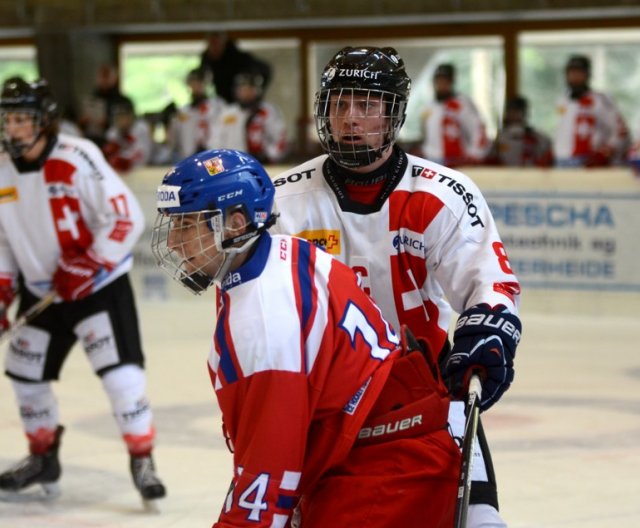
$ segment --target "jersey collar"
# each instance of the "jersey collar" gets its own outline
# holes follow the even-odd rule
[[[47,142],[43,151],[37,159],[33,161],[27,161],[22,157],[16,158],[12,158],[13,163],[17,171],[20,173],[36,172],[42,169],[58,140],[57,136],[54,135],[49,137]]]
[[[222,283],[222,290],[225,291],[256,278],[261,274],[265,267],[269,255],[271,244],[271,236],[267,231],[261,234],[251,250],[253,254],[238,268],[228,273]]]
[[[360,214],[370,214],[379,211],[398,184],[401,180],[406,170],[408,163],[407,157],[403,150],[396,145],[393,153],[389,160],[370,175],[373,177],[380,174],[386,181],[377,199],[372,204],[366,204],[354,201],[350,199],[346,191],[344,181],[345,177],[343,171],[331,158],[327,158],[322,169],[325,180],[334,193],[342,211]]]

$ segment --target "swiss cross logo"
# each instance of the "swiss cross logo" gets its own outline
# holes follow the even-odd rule
[[[58,232],[68,232],[73,240],[78,240],[80,237],[80,232],[78,226],[78,221],[80,217],[79,213],[77,211],[73,211],[66,203],[59,208],[59,215],[56,221],[56,228]]]
[[[432,179],[439,174],[435,171],[424,167],[418,166],[413,166],[412,173],[412,177],[422,177],[428,179]]]
[[[339,240],[338,239],[334,234],[330,234],[328,237],[327,242],[325,249],[329,252],[333,249],[339,244]]]
[[[322,229],[318,230],[306,230],[296,234],[295,236],[305,239],[331,254],[339,255],[341,252],[340,230]]]

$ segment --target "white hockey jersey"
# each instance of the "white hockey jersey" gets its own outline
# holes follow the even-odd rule
[[[553,159],[552,143],[550,137],[533,127],[513,124],[506,126],[498,132],[497,136],[487,156],[487,163],[515,167],[529,167],[533,166],[548,167],[552,165]]]
[[[459,313],[479,303],[501,304],[516,314],[520,288],[509,262],[488,206],[479,189],[465,174],[420,158],[399,152],[397,175],[387,175],[391,188],[387,199],[373,207],[351,202],[325,154],[275,177],[277,211],[280,215],[273,230],[296,235],[312,241],[350,266],[360,275],[362,283],[395,328],[406,323],[416,335],[424,337],[436,357],[444,345],[451,317],[451,307]]]
[[[596,153],[606,151],[610,153],[611,161],[615,164],[624,161],[629,144],[629,134],[627,126],[615,104],[609,97],[602,93],[590,91],[578,99],[571,99],[568,94],[563,96],[557,101],[556,108],[559,119],[554,139],[554,154],[558,165],[565,166],[583,166],[589,163],[589,159]]]
[[[182,159],[207,148],[210,143],[211,132],[213,124],[224,107],[224,101],[218,97],[205,99],[195,104],[190,104],[181,108],[171,122],[169,129],[169,136],[168,140],[170,147],[178,157],[178,159]]]
[[[23,275],[26,287],[35,295],[41,297],[50,291],[52,277],[57,268],[60,255],[64,252],[92,250],[98,257],[114,266],[114,270],[93,288],[99,289],[128,271],[132,265],[131,250],[144,229],[144,216],[136,198],[106,161],[97,146],[89,140],[60,134],[42,169],[19,173],[9,158],[0,158],[0,278],[15,278],[19,272]]]
[[[244,109],[237,104],[228,105],[222,110],[214,122],[210,140],[210,148],[216,149],[225,148],[247,152],[255,157],[263,163],[275,163],[282,160],[288,149],[286,124],[279,110],[274,106],[266,102],[262,102],[257,110]]]
[[[489,145],[484,124],[476,107],[470,98],[461,94],[457,94],[443,101],[434,101],[427,106],[422,113],[423,133],[422,155],[428,159],[449,166],[455,166],[465,164],[482,162],[487,153]]]
[[[145,166],[150,162],[153,146],[150,127],[145,119],[137,118],[128,133],[124,134],[113,125],[106,133],[106,143],[103,148],[107,160],[111,166],[120,172],[127,172],[136,168]]]

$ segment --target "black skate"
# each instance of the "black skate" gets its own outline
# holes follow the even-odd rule
[[[64,426],[58,426],[54,443],[46,453],[37,455],[32,453],[0,475],[0,500],[12,502],[44,501],[56,499],[60,494],[60,489],[57,482],[61,475],[61,467],[58,456],[61,435],[64,430]],[[39,485],[39,488],[29,489],[35,485]]]
[[[145,508],[154,512],[159,512],[155,500],[165,497],[166,493],[165,487],[155,472],[155,466],[151,455],[145,456],[131,456],[130,461],[130,469],[135,486],[141,494]]]

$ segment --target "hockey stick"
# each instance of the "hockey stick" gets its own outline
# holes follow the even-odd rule
[[[478,426],[482,387],[478,374],[472,374],[469,384],[469,391],[465,411],[466,418],[463,442],[462,447],[462,456],[460,473],[458,483],[458,491],[456,505],[454,528],[466,528],[466,523],[471,484],[471,478],[474,448]]]
[[[0,335],[0,345],[15,335],[19,329],[28,324],[38,315],[48,307],[54,300],[56,296],[55,292],[48,293],[35,304],[33,305],[14,321],[6,331]]]

